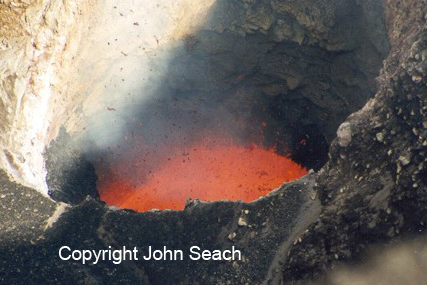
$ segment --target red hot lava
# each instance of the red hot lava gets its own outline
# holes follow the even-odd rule
[[[229,200],[233,201],[242,200],[246,202],[251,202],[279,187],[284,182],[295,180],[307,174],[306,170],[289,159],[278,154],[274,150],[254,145],[249,147],[241,146],[228,142],[209,141],[204,139],[193,142],[184,152],[182,147],[166,148],[160,149],[154,154],[147,152],[136,157],[134,161],[125,165],[116,165],[114,170],[105,171],[101,166],[96,168],[99,176],[98,189],[101,199],[110,205],[142,212],[154,209],[162,209],[182,210],[188,198],[210,201]]]

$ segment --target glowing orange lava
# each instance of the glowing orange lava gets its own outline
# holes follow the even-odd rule
[[[185,152],[181,148],[163,149],[156,153],[156,164],[145,162],[150,158],[136,157],[134,162],[125,166],[119,166],[109,174],[97,172],[100,179],[98,183],[98,189],[101,199],[109,205],[141,211],[147,211],[153,209],[162,209],[183,210],[187,198],[198,199],[208,201],[229,200],[233,201],[240,200],[247,202],[253,201],[279,187],[284,182],[288,182],[299,178],[308,172],[303,168],[289,159],[277,154],[273,149],[269,150],[259,146],[246,147],[224,142],[212,144],[204,140],[191,143]],[[134,172],[134,174],[126,176],[120,173],[124,171]],[[139,178],[136,183],[134,178],[136,174]]]

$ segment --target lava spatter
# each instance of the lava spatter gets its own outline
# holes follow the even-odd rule
[[[115,167],[109,166],[108,174],[102,168],[98,168],[98,189],[101,199],[108,204],[123,208],[127,208],[142,212],[154,209],[162,209],[183,210],[187,198],[200,199],[206,201],[213,201],[226,200],[251,202],[279,187],[284,182],[295,180],[306,174],[306,170],[286,157],[277,154],[273,149],[269,149],[256,145],[244,146],[221,139],[208,139],[204,138],[193,142],[185,147],[162,147],[156,151],[156,155],[147,156],[148,152],[140,152],[142,155],[135,155],[133,162],[124,163]]]

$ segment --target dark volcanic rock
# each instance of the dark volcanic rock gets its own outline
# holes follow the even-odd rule
[[[343,261],[356,260],[366,248],[376,243],[395,241],[402,237],[416,235],[425,232],[427,223],[427,171],[425,167],[427,160],[427,96],[427,66],[426,62],[427,48],[427,27],[425,23],[426,7],[425,3],[410,17],[392,19],[400,23],[389,23],[398,26],[411,27],[410,32],[404,30],[394,38],[394,46],[381,75],[379,92],[363,109],[351,115],[345,123],[349,127],[350,133],[341,132],[331,146],[329,163],[318,173],[316,189],[324,206],[320,217],[301,238],[302,242],[291,249],[288,260],[284,268],[284,284],[298,284],[302,280],[315,278],[324,273],[325,269],[334,267]],[[413,8],[419,5],[419,1],[410,1],[404,6]],[[343,143],[350,138],[349,144]]]
[[[335,136],[335,132],[339,125],[348,115],[362,107],[377,91],[375,79],[389,50],[386,27],[382,8],[379,1],[277,1],[270,0],[254,1],[237,1],[220,0],[211,8],[211,14],[199,30],[187,36],[183,47],[176,48],[171,54],[165,78],[154,100],[145,103],[138,118],[153,125],[163,120],[168,124],[168,116],[181,123],[182,131],[189,138],[202,129],[211,128],[217,120],[222,129],[233,125],[233,120],[240,122],[236,128],[243,126],[247,138],[264,124],[262,130],[266,145],[275,146],[283,153],[291,154],[293,159],[310,169],[319,170],[327,160],[328,146]],[[136,132],[141,131],[136,121],[134,126],[129,122],[129,128]],[[186,115],[194,107],[199,116]],[[308,142],[306,146],[299,144],[303,140]],[[143,132],[142,137],[154,136]],[[223,113],[230,115],[222,117]]]
[[[83,201],[88,196],[95,198],[100,198],[96,188],[96,183],[97,177],[93,165],[85,159],[84,155],[74,147],[68,134],[62,128],[56,140],[51,143],[45,154],[46,160],[46,167],[48,172],[47,179],[47,184],[49,188],[49,195],[54,200],[75,205]]]
[[[5,236],[0,244],[1,263],[0,280],[7,284],[231,284],[259,284],[263,282],[277,282],[281,279],[280,271],[281,265],[285,258],[287,250],[298,235],[318,217],[320,203],[309,198],[313,194],[311,177],[306,177],[299,182],[288,184],[270,195],[252,204],[226,202],[204,203],[195,201],[183,211],[177,212],[168,211],[144,213],[111,209],[89,197],[79,205],[72,207],[55,203],[30,189],[21,189],[27,195],[18,195],[20,203],[15,203],[11,209],[1,202],[0,215],[9,218],[2,232]],[[65,245],[73,249],[85,250],[118,249],[125,246],[129,249],[139,248],[139,261],[125,261],[118,266],[107,260],[96,264],[82,264],[78,261],[63,261],[59,258],[58,250]],[[188,258],[188,249],[192,246],[198,246],[203,249],[228,249],[233,246],[242,251],[243,259],[235,262],[220,261],[193,261]],[[146,254],[149,245],[156,249],[162,249],[164,245],[170,249],[179,249],[185,252],[183,261],[144,261],[141,256]],[[21,187],[6,180],[4,194],[19,193]],[[44,206],[38,211],[40,202],[46,203],[49,207]],[[21,215],[26,209],[30,210],[31,214]],[[16,226],[19,219],[21,226]]]
[[[227,106],[235,106],[239,95],[253,100],[251,108],[238,110],[249,119],[258,112],[257,108],[272,110],[276,117],[259,119],[271,120],[283,134],[283,143],[293,145],[305,136],[318,132],[316,138],[323,137],[322,145],[333,139],[339,124],[349,113],[360,108],[376,90],[374,81],[381,62],[388,50],[386,32],[388,28],[392,49],[380,76],[378,93],[363,109],[351,115],[339,129],[338,136],[331,145],[329,161],[319,173],[286,185],[269,196],[250,204],[226,202],[204,203],[193,201],[181,212],[164,211],[141,213],[111,208],[89,196],[96,197],[94,168],[64,141],[58,140],[47,153],[48,182],[53,199],[71,204],[55,202],[33,190],[10,182],[4,173],[0,173],[0,282],[7,284],[295,284],[321,276],[339,263],[358,261],[363,251],[379,242],[387,243],[425,232],[427,220],[426,156],[427,146],[427,29],[425,25],[426,1],[384,1],[387,23],[385,27],[380,1],[219,1],[213,12],[221,12],[221,32],[214,16],[208,27],[189,37],[187,46],[172,60],[167,86],[179,95],[201,92],[208,98],[213,94],[223,94],[219,100],[228,101],[228,95],[236,90],[238,97],[231,96]],[[227,249],[233,246],[242,251],[244,259],[233,262],[217,261],[193,262],[187,258],[182,261],[127,261],[115,266],[111,261],[84,265],[77,261],[61,261],[57,251],[63,244],[75,249],[96,250],[136,246],[143,255],[148,247],[180,249],[187,253],[190,246],[199,246],[204,249]],[[188,70],[175,70],[173,66],[189,66]],[[320,200],[315,200],[313,186]],[[241,86],[245,92],[237,92]]]
[[[86,200],[81,204],[72,208],[64,203],[56,203],[50,199],[45,197],[36,191],[9,181],[5,174],[1,171],[0,176],[1,183],[0,192],[0,253],[2,257],[0,261],[0,283],[5,284],[133,284],[149,284],[144,282],[143,273],[136,272],[126,266],[118,267],[110,262],[102,262],[95,265],[86,265],[73,261],[62,261],[58,255],[59,248],[66,245],[74,249],[103,249],[104,247],[97,235],[97,230],[103,215],[107,210],[104,205],[92,200]]]
[[[250,204],[226,202],[206,203],[198,203],[188,206],[183,212],[156,212],[140,214],[129,213],[122,211],[109,212],[104,216],[103,229],[106,233],[103,240],[108,244],[126,245],[128,247],[138,246],[140,254],[146,254],[148,246],[162,250],[164,246],[170,249],[180,249],[184,251],[184,261],[145,261],[141,258],[136,264],[140,267],[144,267],[149,279],[152,284],[260,284],[264,282],[273,282],[277,283],[280,278],[281,263],[286,256],[287,250],[299,233],[304,230],[311,221],[317,217],[318,211],[318,201],[314,201],[309,198],[312,186],[309,178],[304,178],[299,182],[288,184],[269,196]],[[223,261],[193,261],[188,256],[190,246],[198,246],[202,249],[213,250],[218,249],[222,250],[229,249],[233,246],[242,251],[242,260],[233,262]]]

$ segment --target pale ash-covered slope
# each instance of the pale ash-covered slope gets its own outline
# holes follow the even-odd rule
[[[41,191],[47,195],[46,172],[42,155],[51,140],[56,137],[60,126],[65,124],[68,132],[76,133],[111,117],[107,107],[113,107],[118,110],[121,105],[134,105],[145,98],[136,90],[146,90],[155,87],[156,78],[161,78],[169,49],[182,37],[196,28],[199,23],[204,20],[214,1],[195,1],[187,0],[173,1],[163,0],[151,1],[147,0],[107,1],[86,0],[56,1],[40,0],[38,1],[0,1],[0,8],[0,167],[5,170],[13,180]],[[104,140],[114,140],[113,136],[106,137],[96,132],[84,134],[91,138],[95,137],[100,144]],[[123,94],[132,93],[133,97],[123,100]],[[119,87],[105,91],[106,85]],[[116,132],[120,137],[120,129]]]
[[[390,0],[386,10],[389,19],[406,19],[400,23],[387,22],[392,33],[400,30],[392,41],[394,48],[381,78],[381,88],[376,98],[348,119],[350,133],[339,133],[339,139],[332,144],[330,162],[317,176],[318,190],[324,206],[320,216],[303,235],[299,236],[302,229],[294,227],[303,215],[316,207],[317,201],[307,200],[312,188],[300,182],[295,183],[252,205],[226,202],[194,205],[183,212],[159,212],[140,214],[127,211],[114,211],[89,198],[79,205],[67,208],[49,200],[33,190],[8,182],[6,176],[1,176],[0,210],[8,222],[3,224],[0,247],[2,259],[1,276],[3,282],[21,284],[36,282],[95,284],[118,282],[125,284],[162,284],[203,280],[201,284],[226,284],[231,281],[235,284],[256,284],[269,280],[280,281],[280,266],[285,266],[284,284],[291,284],[321,274],[336,263],[357,258],[362,250],[375,241],[389,241],[400,237],[402,233],[415,233],[424,230],[426,225],[425,150],[426,61],[425,56],[426,43],[424,25],[426,4],[422,1],[410,1],[414,5],[395,7]],[[250,257],[248,262],[234,264],[198,264],[197,272],[193,266],[180,267],[176,264],[170,267],[151,264],[129,263],[113,267],[108,263],[93,267],[63,263],[57,259],[57,249],[65,243],[73,247],[97,249],[123,244],[144,246],[155,243],[185,246],[198,243],[208,246],[228,246],[235,243],[243,246]],[[294,245],[286,261],[286,255],[274,257],[278,247],[286,253],[290,242]],[[267,269],[266,260],[277,262],[271,272]],[[240,215],[247,219],[247,227],[238,225]],[[266,280],[258,270],[265,268],[268,276]],[[317,218],[317,212],[305,222],[311,222]],[[320,5],[323,1],[314,1]]]
[[[9,1],[0,1],[0,159],[0,167],[5,170],[13,180],[41,191],[47,195],[47,188],[45,180],[46,172],[42,155],[46,145],[56,134],[65,117],[64,113],[70,106],[70,98],[66,96],[67,86],[67,73],[73,64],[72,59],[80,43],[81,38],[89,22],[88,12],[94,9],[93,1],[55,1],[47,0]]]

